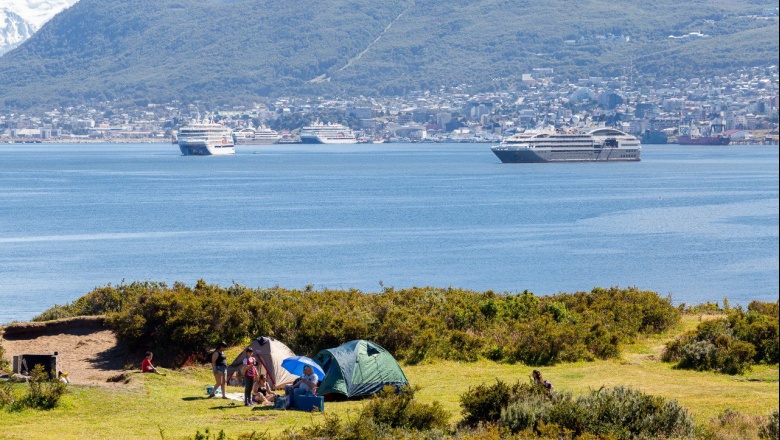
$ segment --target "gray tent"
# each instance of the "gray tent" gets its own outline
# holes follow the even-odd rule
[[[286,345],[275,339],[270,337],[258,337],[249,345],[253,350],[253,356],[257,361],[258,369],[261,374],[265,374],[269,383],[273,389],[277,389],[293,382],[298,376],[291,374],[281,366],[282,360],[296,355]],[[239,372],[246,355],[245,349],[228,367],[228,379]]]

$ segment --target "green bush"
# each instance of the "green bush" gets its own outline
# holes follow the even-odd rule
[[[70,305],[55,305],[42,313],[34,317],[32,321],[36,322],[49,321],[59,319],[67,318],[79,315],[77,309]]]
[[[718,368],[718,349],[712,342],[704,340],[692,342],[681,347],[681,351],[678,365],[680,368],[693,369],[701,371],[714,370]]]
[[[56,407],[63,395],[67,392],[67,388],[66,384],[61,382],[44,371],[43,367],[39,365],[34,368],[28,381],[29,388],[27,394],[19,398],[15,398],[15,381],[0,381],[0,408],[6,407],[9,411],[16,411],[27,408],[47,410]]]
[[[588,408],[572,397],[571,393],[556,393],[556,397],[555,404],[550,408],[547,421],[551,424],[562,428],[576,436],[587,434],[591,426],[591,414]],[[600,437],[609,438],[607,434]]]
[[[623,387],[594,391],[577,399],[577,404],[586,409],[587,419],[585,423],[585,431],[598,435],[610,435],[620,439],[628,439],[640,437],[655,437],[676,438],[690,436],[694,431],[693,419],[686,409],[681,406],[675,401],[668,401],[660,397],[650,396],[639,391]],[[575,427],[563,425],[562,420],[550,419],[554,423],[558,423],[570,429]]]
[[[0,371],[5,371],[8,367],[8,362],[5,358],[5,350],[1,343],[0,344]]]
[[[778,410],[774,410],[767,419],[766,423],[759,428],[759,435],[762,439],[779,440],[780,430],[780,423],[779,414]]]
[[[423,404],[414,401],[412,390],[408,389],[397,392],[395,387],[385,387],[382,392],[375,396],[360,412],[357,418],[344,421],[338,416],[326,414],[323,423],[305,428],[298,432],[287,432],[283,438],[310,439],[330,438],[334,439],[351,440],[390,438],[440,438],[448,426],[449,415],[438,402]]]
[[[675,401],[669,401],[628,388],[620,387],[596,390],[574,399],[570,393],[554,392],[550,393],[540,392],[540,387],[519,384],[512,389],[503,383],[490,386],[482,385],[476,388],[489,393],[492,398],[472,404],[477,400],[473,389],[460,397],[464,415],[463,425],[473,427],[486,423],[498,422],[500,426],[514,433],[529,432],[536,435],[545,435],[546,431],[567,432],[575,436],[589,435],[604,438],[630,439],[635,438],[674,438],[690,436],[694,431],[693,420],[689,413]],[[495,418],[495,409],[500,406],[500,416]],[[479,404],[486,405],[490,410],[480,410]]]
[[[29,382],[29,392],[22,401],[22,405],[35,409],[52,409],[57,405],[60,399],[67,391],[67,387],[65,383],[59,381],[56,377],[52,377],[43,370],[42,366],[38,365],[32,370]]]
[[[221,430],[217,433],[212,433],[210,429],[206,428],[203,433],[198,430],[192,440],[228,440],[227,436],[225,435],[224,430]]]
[[[509,405],[501,411],[499,422],[500,426],[504,427],[515,433],[526,430],[537,431],[541,423],[547,423],[549,420],[548,416],[553,404],[547,399],[540,395],[532,395],[525,399],[519,400]]]
[[[639,334],[661,332],[679,320],[679,311],[654,292],[614,288],[540,297],[528,292],[513,294],[424,287],[398,290],[387,288],[375,294],[354,290],[289,290],[276,287],[252,289],[237,285],[222,287],[199,280],[193,288],[178,282],[172,286],[149,282],[100,287],[70,304],[49,310],[40,316],[106,314],[120,341],[134,352],[153,351],[161,363],[181,364],[195,358],[201,358],[220,341],[236,344],[259,335],[269,335],[283,341],[295,352],[313,356],[321,349],[333,347],[354,339],[368,339],[380,344],[397,358],[411,364],[440,359],[470,362],[481,357],[537,365],[549,365],[557,362],[613,358],[619,355],[621,344],[632,340]]]
[[[688,332],[667,344],[661,359],[668,362],[677,362],[677,367],[702,371],[716,371],[728,374],[742,374],[756,363],[778,364],[778,326],[777,303],[754,302],[748,306],[747,312],[741,308],[727,309],[724,317],[701,322],[695,330]]]
[[[518,383],[511,387],[501,380],[497,380],[495,384],[491,385],[481,384],[475,387],[470,387],[467,392],[460,396],[463,419],[461,423],[466,426],[474,427],[481,423],[489,423],[498,421],[501,417],[502,410],[507,407],[510,402],[517,393],[516,389],[521,385]]]
[[[533,381],[526,383],[517,382],[511,385],[497,379],[495,384],[491,385],[481,384],[475,387],[470,387],[460,398],[463,418],[461,422],[461,426],[475,427],[482,423],[493,423],[498,422],[503,418],[502,414],[510,404],[526,399],[537,399],[548,400],[553,399],[554,395],[542,385],[534,385]],[[519,413],[516,417],[523,417]]]
[[[758,440],[761,424],[765,423],[766,417],[748,415],[732,409],[726,409],[716,417],[710,420],[705,424],[697,428],[696,438],[704,440]]]
[[[422,431],[436,429],[445,429],[448,425],[449,414],[443,408],[439,402],[434,402],[429,405],[414,401],[412,389],[404,389],[399,392],[393,386],[386,386],[378,395],[374,396],[370,402],[361,410],[361,415],[372,420],[377,424],[393,428]]]
[[[0,409],[5,407],[9,407],[14,404],[15,399],[14,388],[14,384],[10,381],[0,381]]]

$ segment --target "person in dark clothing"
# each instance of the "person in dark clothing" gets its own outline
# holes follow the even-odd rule
[[[270,388],[270,386],[268,383],[264,374],[259,374],[259,375],[255,384],[255,390],[253,393],[253,400],[264,405],[271,405],[275,400],[276,396]]]
[[[552,384],[547,380],[543,379],[541,372],[538,370],[533,370],[532,375],[533,380],[535,385],[545,388],[548,392],[552,392],[553,390]]]
[[[227,358],[224,352],[228,345],[223,341],[219,345],[212,355],[211,361],[212,365],[212,371],[216,380],[214,387],[209,395],[210,398],[215,396],[215,394],[221,386],[222,398],[226,400],[227,368]]]

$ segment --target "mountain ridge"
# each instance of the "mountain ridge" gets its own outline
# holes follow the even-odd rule
[[[54,16],[63,10],[75,4],[78,0],[3,0],[4,5],[3,8],[13,12],[23,18],[37,29],[41,27]]]
[[[0,56],[5,53],[13,49],[21,44],[33,35],[36,30],[35,26],[17,14],[5,8],[0,8]]]
[[[535,68],[553,68],[557,75],[569,78],[616,75],[630,66],[640,73],[684,76],[713,74],[739,66],[777,64],[778,18],[750,19],[775,2],[705,0],[681,6],[671,0],[649,0],[639,5],[629,0],[593,0],[574,4],[561,0],[540,1],[534,0],[391,0],[375,4],[367,0],[336,0],[326,3],[304,0],[292,4],[263,0],[82,0],[55,17],[22,46],[0,58],[0,107],[23,108],[39,105],[100,100],[178,99],[186,101],[235,102],[275,94],[401,94],[407,91],[468,83],[484,87],[519,83],[521,75]],[[668,35],[695,32],[710,36],[698,39],[672,40]]]

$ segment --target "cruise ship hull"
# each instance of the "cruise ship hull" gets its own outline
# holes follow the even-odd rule
[[[497,147],[493,147],[492,150],[503,163],[539,163],[562,162],[590,162],[613,161],[623,161],[627,162],[640,161],[639,152],[633,153],[628,153],[625,149],[617,148],[585,149],[563,149],[557,150],[538,148],[531,149],[527,148]]]
[[[273,138],[253,139],[244,139],[238,138],[235,142],[236,145],[270,145],[278,143],[281,137],[277,138]]]
[[[730,141],[730,138],[723,136],[709,136],[703,137],[681,136],[677,136],[677,142],[681,145],[729,145]]]
[[[354,138],[324,138],[317,136],[301,136],[301,143],[306,144],[356,144],[357,140]]]
[[[179,141],[179,146],[181,153],[186,156],[206,156],[229,155],[234,154],[235,150],[232,144],[221,145],[215,146],[204,143],[188,142],[183,142]]]

